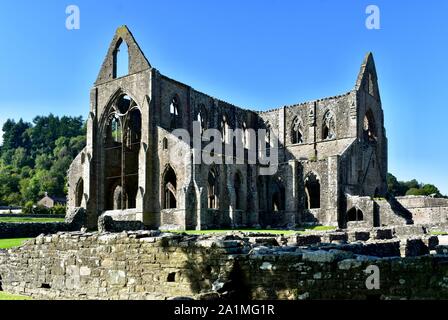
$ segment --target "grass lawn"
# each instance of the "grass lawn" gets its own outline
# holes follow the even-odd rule
[[[0,239],[0,249],[9,249],[15,247],[17,247],[24,243],[26,241],[30,239],[31,238],[17,238],[13,239]]]
[[[443,235],[448,235],[448,232],[440,231],[432,231],[431,230],[430,235],[436,235],[434,236]]]
[[[199,230],[177,231],[165,231],[163,232],[184,233],[194,235],[217,234],[223,234],[234,231],[250,232],[259,233],[266,233],[280,235],[284,235],[286,236],[295,234],[300,233],[300,234],[309,232],[314,231],[327,231],[336,229],[336,227],[326,226],[316,226],[312,227],[307,227],[302,229],[296,230],[290,230],[268,229],[237,229],[233,230],[229,229],[217,230]]]
[[[19,217],[21,216],[15,217],[1,217],[0,215],[0,222],[9,223],[18,223],[35,222],[39,223],[52,222],[63,222],[66,220],[63,218],[37,218]]]
[[[3,292],[4,291],[0,291],[0,300],[32,300],[32,298],[25,296],[15,295]]]

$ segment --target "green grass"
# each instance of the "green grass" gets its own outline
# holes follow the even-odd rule
[[[434,236],[443,235],[448,235],[448,232],[440,231],[432,231],[431,230],[430,235],[436,235]]]
[[[18,223],[35,222],[39,223],[52,222],[63,222],[66,220],[63,218],[38,218],[18,217],[1,217],[0,215],[0,222],[9,223]]]
[[[26,241],[30,239],[31,238],[16,238],[14,239],[0,239],[0,249],[8,249],[20,246],[21,245]]]
[[[278,235],[284,235],[286,236],[295,234],[300,233],[300,234],[305,233],[312,231],[328,231],[336,229],[336,227],[326,226],[316,226],[312,227],[307,227],[297,230],[291,230],[269,229],[239,229],[231,230],[233,229],[210,230],[199,230],[177,231],[171,231],[161,230],[164,232],[181,233],[185,233],[191,235],[198,235],[219,234],[223,234],[234,231],[248,232],[259,233],[266,233]]]
[[[32,300],[32,298],[31,297],[16,295],[11,294],[0,291],[0,300]]]

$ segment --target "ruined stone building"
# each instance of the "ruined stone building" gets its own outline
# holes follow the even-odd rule
[[[292,227],[305,224],[333,225],[345,228],[351,224],[377,226],[392,223],[412,223],[412,217],[398,202],[385,200],[387,189],[386,177],[388,170],[387,141],[377,75],[372,54],[366,55],[353,89],[342,95],[261,112],[244,109],[207,95],[162,74],[149,63],[127,27],[120,27],[114,37],[91,93],[88,121],[87,146],[75,159],[69,170],[69,211],[79,207],[87,208],[89,227],[95,227],[99,216],[108,215],[115,220],[140,221],[150,228],[204,229],[251,226]],[[240,128],[245,132],[250,129],[266,129],[267,135],[275,135],[278,139],[279,166],[276,175],[259,175],[261,164],[193,164],[190,145],[180,146],[179,158],[186,159],[180,162],[170,160],[170,149],[180,141],[171,133],[174,128],[185,128],[192,133],[194,121],[199,121],[202,129],[215,128],[224,133],[231,128]],[[121,77],[117,72],[118,55],[128,49],[129,73]],[[241,143],[247,148],[247,141]]]

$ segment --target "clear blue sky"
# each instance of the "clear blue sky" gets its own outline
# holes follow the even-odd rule
[[[10,118],[30,120],[37,115],[52,113],[59,115],[88,115],[89,93],[116,28],[124,23],[128,25],[153,66],[165,74],[186,83],[199,90],[241,106],[260,110],[343,93],[352,89],[364,55],[372,50],[376,61],[389,141],[389,170],[403,181],[413,178],[439,186],[443,193],[448,194],[448,142],[448,113],[446,93],[448,84],[447,42],[448,30],[448,2],[439,0],[407,1],[372,0],[242,1],[233,0],[219,1],[190,0],[186,1],[122,1],[48,0],[42,1],[4,0],[0,7],[0,25],[2,44],[0,52],[0,123]],[[65,28],[65,8],[72,3],[78,5],[81,12],[81,30],[69,31]],[[378,5],[381,10],[381,30],[368,30],[365,26],[365,8],[370,4]]]

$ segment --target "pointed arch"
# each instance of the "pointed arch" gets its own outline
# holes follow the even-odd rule
[[[336,122],[334,114],[329,109],[324,115],[323,119],[322,130],[322,140],[331,140],[336,139]]]
[[[107,53],[95,83],[97,85],[102,84],[115,79],[114,74],[114,58],[116,50],[123,41],[128,49],[128,73],[131,74],[150,69],[152,67],[146,58],[129,29],[125,26],[120,26],[117,30],[111,42]]]
[[[369,108],[366,112],[363,121],[363,137],[366,142],[375,142],[377,139],[377,130],[376,125],[375,118],[371,109]]]
[[[170,103],[169,109],[170,115],[170,129],[175,129],[179,128],[182,124],[181,112],[180,107],[179,97],[176,95],[174,95],[171,100]]]
[[[126,76],[129,74],[129,48],[127,43],[121,38],[119,38],[115,49],[113,53],[113,79],[116,79],[121,77]]]
[[[177,177],[175,172],[169,164],[165,169],[162,180],[163,182],[162,205],[162,209],[173,209],[177,208]]]
[[[208,200],[208,208],[211,209],[218,209],[219,207],[219,196],[218,198],[219,190],[219,177],[216,168],[212,167],[209,171],[207,180]]]
[[[347,213],[347,222],[359,222],[364,220],[364,215],[362,211],[357,207],[352,207]]]
[[[291,131],[291,143],[294,144],[299,144],[303,143],[303,126],[302,121],[299,116],[294,117],[294,118],[292,122]]]

